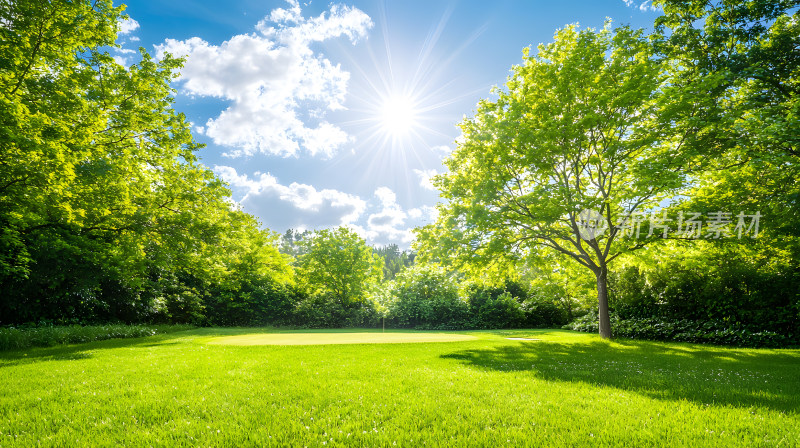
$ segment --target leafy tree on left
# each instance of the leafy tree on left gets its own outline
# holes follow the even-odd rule
[[[39,320],[141,320],[170,313],[170,300],[181,302],[182,316],[202,316],[202,299],[209,286],[223,284],[245,265],[243,258],[270,259],[284,279],[290,272],[286,261],[272,245],[273,237],[260,231],[255,220],[229,208],[229,189],[197,160],[195,152],[199,148],[183,115],[172,110],[170,82],[182,62],[169,56],[156,62],[142,49],[140,61],[127,69],[116,63],[106,50],[115,45],[118,23],[125,18],[122,7],[114,7],[111,1],[24,0],[0,3],[0,251],[0,323]]]

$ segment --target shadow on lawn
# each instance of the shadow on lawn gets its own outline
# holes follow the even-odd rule
[[[67,345],[60,345],[49,347],[33,347],[10,351],[0,351],[0,368],[8,367],[46,361],[65,361],[87,359],[92,358],[92,352],[107,349],[129,347],[151,347],[177,344],[177,342],[167,342],[176,337],[180,337],[180,332],[133,338],[117,338]]]
[[[600,341],[570,344],[542,341],[504,345],[491,349],[465,350],[443,355],[442,358],[458,360],[467,365],[489,370],[527,372],[541,379],[553,381],[581,382],[625,390],[658,399],[671,400],[686,399],[703,405],[726,405],[738,407],[758,406],[796,414],[800,408],[800,351],[750,351],[693,345],[676,345],[642,341],[622,340],[611,343]]]

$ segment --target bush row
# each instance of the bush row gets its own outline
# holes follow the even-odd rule
[[[702,343],[743,347],[786,348],[784,347],[800,346],[800,337],[796,335],[782,334],[774,331],[762,330],[746,326],[740,323],[713,320],[702,321],[683,319],[649,318],[634,318],[622,319],[615,315],[611,315],[612,333],[614,337],[619,337],[663,341]],[[596,313],[591,313],[564,326],[564,328],[584,332],[598,332],[598,319]]]
[[[385,308],[387,325],[402,328],[441,330],[466,329],[481,329],[560,326],[568,321],[567,313],[550,298],[529,295],[521,285],[511,281],[500,287],[490,287],[474,285],[467,287],[463,298],[459,291],[459,285],[456,280],[442,269],[434,266],[418,265],[403,271],[378,294],[375,301]]]
[[[622,319],[654,318],[663,321],[683,319],[700,322],[736,322],[751,331],[767,330],[779,334],[791,334],[800,332],[800,269],[794,264],[773,258],[765,260],[742,256],[735,253],[722,252],[702,255],[687,259],[667,260],[647,269],[629,266],[614,272],[609,279],[609,301],[611,309]]]
[[[521,285],[511,282],[499,287],[471,286],[464,288],[449,274],[436,266],[414,266],[403,271],[393,280],[374,287],[369,296],[356,300],[345,300],[330,293],[310,293],[297,288],[266,284],[259,285],[253,284],[234,292],[221,291],[215,295],[204,299],[202,309],[194,314],[202,314],[206,318],[194,322],[202,325],[245,326],[279,325],[303,328],[378,327],[439,330],[550,327],[559,327],[568,322],[568,313],[551,298],[531,295]],[[188,316],[186,310],[180,307],[173,307],[172,316]]]
[[[84,326],[75,325],[69,326],[51,326],[12,328],[0,328],[0,350],[8,350],[23,349],[33,347],[47,347],[62,344],[82,343],[117,338],[132,338],[148,336],[186,330],[194,327],[186,325],[123,325]]]

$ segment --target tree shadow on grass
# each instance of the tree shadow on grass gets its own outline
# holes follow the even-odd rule
[[[442,355],[442,358],[458,360],[467,365],[483,369],[499,371],[529,372],[537,378],[550,381],[581,382],[601,386],[612,387],[663,400],[687,400],[705,405],[744,407],[756,406],[796,414],[800,413],[800,351],[727,349],[718,347],[625,340],[610,342],[596,340],[588,343],[563,343],[544,341],[514,343],[489,349],[465,350]]]
[[[91,358],[94,351],[109,349],[133,347],[152,347],[178,344],[168,341],[180,336],[180,332],[133,338],[115,338],[98,341],[65,345],[58,345],[50,347],[35,347],[6,351],[0,351],[0,368],[29,364],[47,361],[65,361],[87,359]]]

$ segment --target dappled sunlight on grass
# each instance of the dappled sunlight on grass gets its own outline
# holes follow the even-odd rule
[[[577,381],[589,384],[616,388],[638,393],[653,398],[675,400],[689,400],[706,405],[718,405],[743,407],[762,406],[785,412],[800,413],[800,352],[793,350],[732,349],[706,346],[633,341],[606,341],[586,337],[582,342],[573,338],[566,338],[569,342],[563,343],[553,336],[542,342],[509,344],[483,349],[455,351],[441,357],[458,360],[466,365],[489,370],[530,372],[540,379],[562,381]]]

